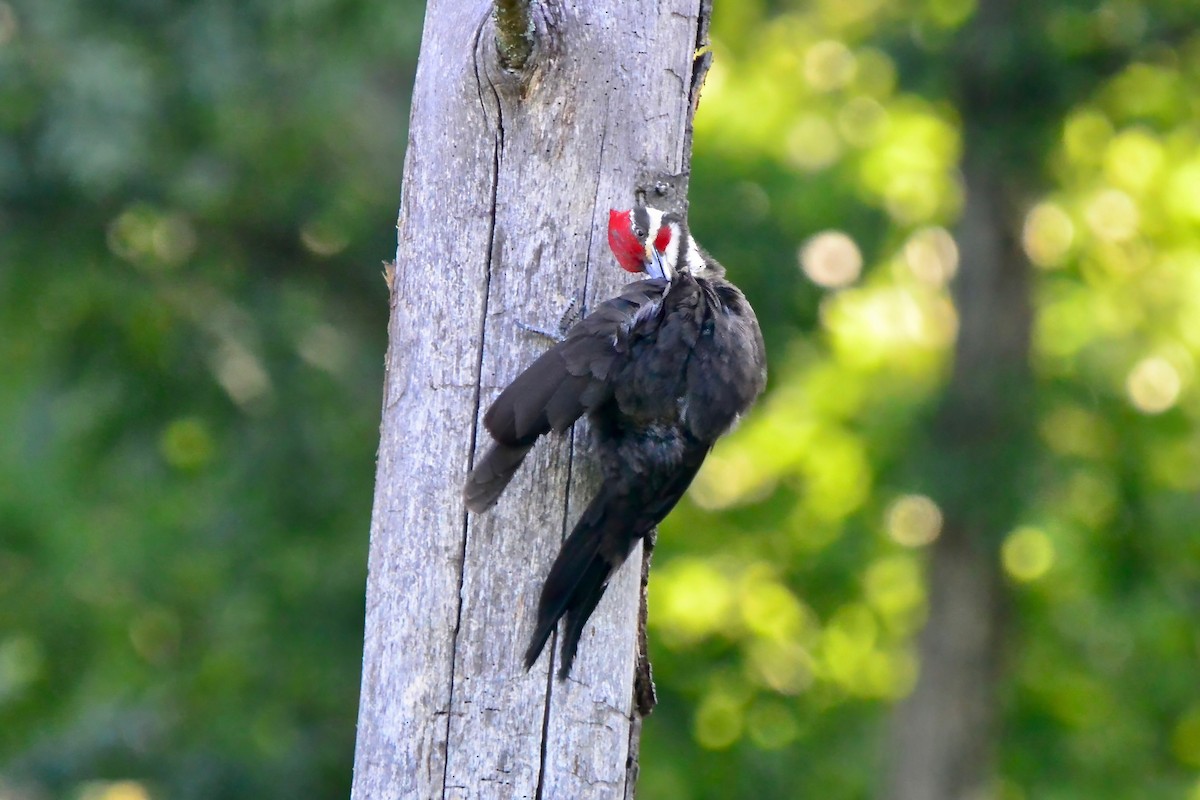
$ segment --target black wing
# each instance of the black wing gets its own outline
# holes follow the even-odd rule
[[[642,320],[647,319],[662,298],[668,285],[665,280],[653,279],[628,284],[619,296],[604,302],[593,312],[573,327],[564,340],[544,353],[527,368],[500,394],[485,413],[484,425],[497,443],[475,466],[464,489],[468,508],[477,512],[489,508],[503,491],[538,437],[552,430],[565,431],[583,414],[600,406],[612,396],[611,376],[628,353],[630,331]]]
[[[519,375],[495,400],[484,416],[485,427],[498,442],[511,445],[531,444],[541,435],[552,430],[565,431],[585,412],[598,406],[612,396],[610,377],[619,361],[628,354],[628,335],[640,312],[660,300],[666,287],[665,280],[647,280],[631,284],[617,297],[604,302],[592,313],[573,327],[564,340],[543,354]]]
[[[712,442],[727,431],[750,406],[763,390],[766,382],[766,355],[762,336],[754,311],[738,289],[723,279],[711,281],[707,319],[688,365],[688,426],[692,434],[702,440]]]

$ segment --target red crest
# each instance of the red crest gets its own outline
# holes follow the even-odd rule
[[[645,271],[645,253],[643,244],[634,234],[632,228],[631,211],[610,210],[608,237],[610,247],[620,266],[629,272],[638,273]]]

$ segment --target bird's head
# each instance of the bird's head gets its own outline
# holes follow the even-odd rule
[[[620,266],[631,273],[645,273],[651,277],[672,280],[678,273],[686,271],[695,273],[704,269],[704,259],[679,215],[650,207],[640,205],[628,210],[610,210],[608,237],[610,246]]]

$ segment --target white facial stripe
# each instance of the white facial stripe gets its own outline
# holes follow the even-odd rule
[[[704,260],[694,239],[689,235],[689,242],[687,261],[688,271],[695,276],[703,277],[707,269],[707,265]]]
[[[653,208],[647,208],[649,220],[649,226],[647,236],[647,245],[651,247],[658,230],[661,226],[662,219],[665,213],[662,210]]]
[[[681,233],[680,226],[676,223],[671,223],[670,227],[671,235],[664,253],[664,269],[668,279],[673,278],[678,261]]]
[[[647,208],[650,222],[645,244],[645,248],[648,260],[653,260],[654,244],[661,226],[664,213],[661,209]],[[678,227],[672,223],[672,236],[663,255],[663,263],[665,276],[669,281],[674,275],[674,269],[678,254]]]

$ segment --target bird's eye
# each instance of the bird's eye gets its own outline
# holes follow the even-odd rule
[[[643,239],[646,235],[646,231],[640,227],[635,225],[632,230],[633,234],[638,239]]]

